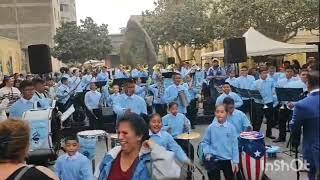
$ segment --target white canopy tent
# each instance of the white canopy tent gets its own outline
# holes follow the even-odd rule
[[[290,54],[297,53],[314,52],[318,52],[318,46],[316,45],[308,45],[292,44],[276,41],[267,37],[254,29],[253,27],[250,27],[248,31],[242,35],[245,37],[246,41],[247,56],[258,56],[273,55]],[[201,57],[207,58],[210,57],[224,57],[224,49],[223,49],[216,51],[202,54]]]

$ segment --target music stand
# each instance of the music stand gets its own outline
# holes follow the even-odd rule
[[[147,83],[148,77],[138,77],[137,77],[133,79],[137,82],[138,79],[140,78],[141,79],[141,83],[145,83],[143,84]]]
[[[118,85],[120,87],[124,86],[124,84],[130,81],[132,81],[132,79],[130,78],[117,78],[119,79],[114,79],[112,85]]]
[[[278,100],[281,101],[288,101],[295,102],[300,100],[303,99],[303,88],[275,88],[275,89],[277,96]]]
[[[165,72],[161,74],[163,75],[162,76],[165,78],[172,78],[173,74],[174,75],[179,73],[171,72]]]
[[[257,90],[248,90],[250,97],[251,98],[258,100],[263,100],[263,99],[260,92]]]
[[[250,98],[251,98],[250,94],[248,89],[245,89],[234,87],[235,88],[235,92],[239,94],[241,97]]]
[[[106,85],[108,81],[98,81],[96,82],[95,83],[98,88],[100,88]]]
[[[300,100],[303,99],[303,88],[275,88],[275,89],[279,102],[288,101],[295,102]],[[286,147],[289,147],[289,156],[291,156],[291,152],[293,152],[293,148],[291,143],[292,139],[292,134],[290,134],[289,140]],[[295,153],[297,153],[296,151]]]

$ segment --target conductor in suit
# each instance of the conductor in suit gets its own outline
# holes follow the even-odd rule
[[[305,98],[296,103],[294,108],[293,113],[292,119],[290,123],[291,132],[293,136],[292,146],[298,147],[300,141],[301,127],[303,127],[303,154],[304,158],[309,164],[309,170],[308,172],[309,180],[314,180],[319,178],[320,164],[320,158],[319,125],[319,92],[319,71],[313,71],[308,74],[307,79],[307,83],[309,95]]]

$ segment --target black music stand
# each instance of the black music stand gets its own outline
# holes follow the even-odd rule
[[[279,102],[288,101],[295,102],[300,100],[304,98],[303,92],[303,88],[275,88],[275,89],[277,96]],[[292,134],[290,134],[289,140],[286,147],[288,148],[289,146],[289,156],[292,156],[291,152],[294,152],[293,147],[291,141],[292,143]],[[298,152],[295,152],[297,156],[297,154]],[[297,151],[297,149],[295,150]]]
[[[114,79],[112,85],[118,85],[120,87],[124,86],[124,84],[130,81],[132,81],[132,79],[130,78],[117,78],[119,79]]]
[[[253,116],[252,111],[253,113],[253,101],[254,99],[258,100],[263,101],[263,97],[262,97],[260,92],[257,90],[247,90],[249,94],[249,98],[251,99],[250,102],[250,107],[251,105],[250,110],[250,117],[252,121]]]
[[[141,83],[147,83],[148,77],[138,77],[133,79],[136,81],[140,78],[141,79]]]
[[[303,88],[275,88],[275,89],[279,103],[281,101],[288,101],[295,102],[300,100],[303,99]]]
[[[165,72],[161,74],[163,75],[162,76],[165,78],[172,78],[172,76],[177,74],[179,73],[173,72]]]
[[[106,85],[108,81],[98,81],[96,82],[95,83],[98,88],[101,88]]]
[[[241,97],[250,98],[250,94],[248,89],[245,89],[234,87],[235,88],[235,92],[239,94]]]

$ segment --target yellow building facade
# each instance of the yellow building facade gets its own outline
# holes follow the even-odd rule
[[[26,65],[22,62],[25,62],[23,53],[21,50],[21,44],[16,40],[10,39],[3,37],[0,36],[0,75],[7,75],[12,74],[17,72],[18,73],[24,72],[25,66]]]

